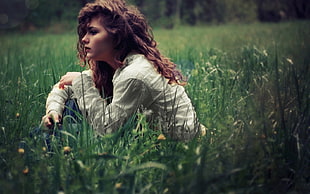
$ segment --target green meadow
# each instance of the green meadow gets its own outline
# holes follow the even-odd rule
[[[217,26],[179,27],[172,30],[154,29],[154,36],[162,53],[172,59],[189,79],[186,89],[196,109],[199,119],[207,128],[206,135],[194,139],[188,142],[178,142],[162,137],[160,131],[153,131],[144,114],[138,114],[130,120],[114,134],[97,137],[84,120],[81,124],[72,125],[64,118],[62,130],[54,129],[55,135],[50,137],[50,150],[44,142],[44,130],[31,135],[35,127],[40,126],[41,118],[45,113],[45,101],[52,86],[68,71],[83,71],[76,57],[76,43],[77,37],[74,30],[57,34],[41,31],[23,33],[13,32],[1,32],[0,71],[0,193],[310,193],[310,187],[310,53],[310,21],[296,21],[279,23],[231,24]]]

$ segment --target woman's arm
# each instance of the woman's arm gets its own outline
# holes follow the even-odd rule
[[[46,102],[46,114],[51,113],[49,112],[53,111],[57,112],[61,116],[64,109],[64,106],[66,101],[71,98],[72,94],[72,91],[70,86],[66,86],[64,89],[60,89],[59,87],[59,83],[58,83],[54,85],[53,88],[49,94],[47,99]]]
[[[120,128],[123,123],[131,116],[146,99],[146,94],[144,85],[141,80],[132,79],[128,79],[120,82],[114,83],[113,99],[111,103],[107,106],[105,100],[101,98],[99,92],[94,86],[93,81],[91,77],[84,74],[82,74],[72,82],[72,89],[76,97],[77,97],[79,106],[84,116],[86,116],[87,120],[98,133],[103,134],[111,133],[115,131]]]
[[[61,115],[62,115],[64,108],[65,102],[69,99],[75,98],[75,96],[72,90],[72,82],[75,78],[80,76],[81,74],[85,74],[89,76],[91,76],[91,70],[87,70],[82,72],[68,72],[63,76],[61,77],[60,81],[56,84],[54,86],[47,99],[46,104],[46,114],[47,114],[52,111],[56,112]]]
[[[47,99],[46,102],[46,114],[42,119],[43,123],[46,127],[50,128],[53,126],[53,122],[59,123],[61,119],[61,115],[62,115],[64,109],[65,103],[72,95],[72,91],[70,86],[67,86],[62,89],[59,88],[59,83],[58,83],[54,85],[53,88],[49,94]]]
[[[50,92],[46,101],[46,114],[47,115],[43,116],[42,120],[45,126],[50,127],[54,126],[52,121],[56,122],[60,122],[65,106],[66,101],[73,98],[74,94],[71,87],[72,83],[72,80],[77,77],[82,73],[78,72],[67,72],[60,80],[57,84],[54,85],[52,91]],[[91,76],[91,70],[87,70],[82,72],[84,74]]]

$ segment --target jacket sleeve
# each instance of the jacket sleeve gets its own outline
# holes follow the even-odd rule
[[[114,84],[113,99],[111,103],[107,105],[105,100],[100,97],[99,91],[95,88],[91,77],[81,73],[80,77],[75,79],[72,86],[73,91],[78,100],[79,107],[83,114],[87,119],[92,126],[94,130],[101,134],[106,134],[114,132],[119,129],[124,122],[136,111],[140,104],[142,104],[145,99],[146,94],[144,84],[139,80],[133,79],[129,79],[115,83]]]
[[[47,98],[46,103],[46,114],[47,114],[53,111],[57,112],[60,115],[62,115],[65,107],[65,104],[67,100],[75,98],[75,96],[72,89],[72,86],[65,86],[65,88],[63,89],[59,89],[59,83],[58,81],[53,87]],[[81,73],[91,76],[91,70],[86,70]]]
[[[46,103],[46,114],[47,114],[53,111],[57,112],[60,115],[62,115],[66,101],[72,97],[72,91],[71,86],[67,86],[63,89],[59,89],[59,83],[58,83],[53,86],[53,87],[47,98]]]

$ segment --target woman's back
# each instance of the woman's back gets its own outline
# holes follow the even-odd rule
[[[193,137],[196,133],[198,122],[197,123],[195,112],[190,100],[184,89],[184,87],[177,84],[168,84],[168,80],[156,71],[155,67],[142,55],[134,54],[128,56],[125,60],[125,66],[116,71],[113,80],[114,87],[119,88],[113,92],[117,102],[117,96],[121,96],[123,92],[129,88],[135,90],[135,88],[139,88],[139,95],[135,94],[133,95],[135,99],[129,99],[130,102],[138,101],[138,103],[132,103],[133,106],[139,104],[144,108],[151,111],[153,117],[160,121],[162,129],[171,136],[178,139],[183,135],[185,139]],[[126,107],[133,110],[140,107]],[[134,82],[134,86],[125,84]]]

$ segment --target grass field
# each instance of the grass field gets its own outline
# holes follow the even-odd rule
[[[45,110],[45,100],[52,86],[66,71],[81,71],[76,58],[76,37],[74,33],[53,34],[41,31],[30,33],[0,33],[0,40],[2,48],[0,54],[0,105],[1,109],[0,122],[0,193],[236,193],[310,193],[310,69],[310,21],[304,21],[273,24],[252,24],[196,27],[182,27],[172,30],[154,29],[154,35],[163,53],[177,63],[189,80],[186,89],[196,108],[200,121],[208,128],[206,136],[195,139],[189,142],[177,142],[159,138],[160,132],[151,130],[143,114],[137,116],[138,119],[128,123],[117,133],[102,137],[96,137],[86,123],[73,127],[64,121],[62,135],[51,137],[52,152],[48,150],[41,135],[30,137],[30,132],[39,125]],[[76,127],[81,130],[76,134]]]

